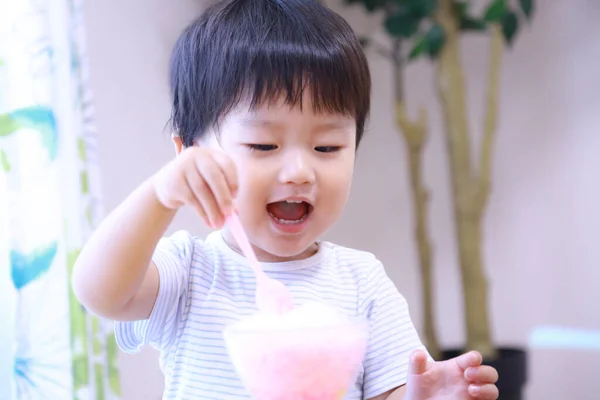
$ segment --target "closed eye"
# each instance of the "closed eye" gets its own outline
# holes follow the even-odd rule
[[[271,151],[277,149],[277,147],[276,145],[264,144],[247,144],[248,148],[253,151]]]
[[[315,150],[319,152],[329,153],[336,152],[341,150],[341,146],[318,146],[320,147],[315,147]]]

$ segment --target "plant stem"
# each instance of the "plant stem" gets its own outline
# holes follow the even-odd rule
[[[440,346],[436,333],[434,317],[434,295],[432,270],[431,243],[428,231],[428,205],[429,199],[428,192],[425,186],[422,170],[424,149],[427,133],[427,116],[425,110],[421,107],[417,120],[412,120],[407,113],[404,102],[403,79],[403,66],[400,61],[396,61],[394,65],[396,102],[396,119],[397,125],[405,141],[407,149],[413,209],[415,218],[414,227],[415,240],[417,244],[422,286],[422,299],[424,319],[424,332],[425,342],[429,353],[436,360],[441,358]],[[401,49],[400,40],[396,39],[394,43],[394,53],[399,57]],[[401,60],[397,56],[396,60]]]
[[[480,211],[483,214],[486,207],[491,187],[491,168],[494,142],[497,131],[500,87],[500,68],[502,60],[503,48],[503,42],[501,28],[497,25],[491,25],[490,50],[490,68],[488,80],[488,90],[486,100],[486,111],[484,123],[484,134],[480,150],[479,173],[479,192],[478,199]]]
[[[407,144],[412,200],[415,219],[414,226],[414,234],[417,245],[422,285],[422,299],[424,318],[424,333],[426,345],[431,356],[435,359],[440,359],[441,354],[440,347],[436,334],[433,305],[434,301],[431,248],[431,243],[428,233],[428,206],[429,200],[428,191],[423,182],[422,166],[423,152],[427,128],[426,123],[427,119],[425,110],[421,109],[417,120],[413,122],[407,114],[403,102],[398,102],[396,109],[397,123]]]
[[[459,32],[453,12],[451,0],[440,0],[436,18],[445,30],[446,40],[437,65],[437,81],[446,129],[446,140],[450,166],[452,192],[454,203],[454,212],[464,297],[466,332],[466,350],[477,350],[487,359],[495,357],[495,353],[491,338],[488,310],[488,291],[484,268],[482,249],[482,214],[480,185],[471,166],[470,143],[464,74],[460,57]]]

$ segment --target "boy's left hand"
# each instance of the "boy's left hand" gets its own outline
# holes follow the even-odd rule
[[[438,362],[429,361],[424,351],[416,351],[411,355],[408,380],[406,387],[407,391],[405,399],[410,400],[469,400],[474,399],[497,400],[499,395],[498,389],[495,384],[498,378],[498,372],[491,366],[482,365],[482,358],[479,352],[473,351],[464,354],[452,359]]]

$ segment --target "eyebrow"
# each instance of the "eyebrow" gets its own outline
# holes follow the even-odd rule
[[[241,119],[240,123],[245,126],[258,127],[271,127],[281,125],[279,124],[274,122],[266,119],[263,119],[251,117],[248,117]]]
[[[272,128],[280,128],[284,125],[283,123],[267,119],[252,117],[244,118],[240,121],[242,125],[247,126],[253,127]],[[328,121],[317,125],[315,131],[320,132],[324,132],[334,130],[338,130],[354,126],[353,122],[342,120],[337,120],[335,121]]]

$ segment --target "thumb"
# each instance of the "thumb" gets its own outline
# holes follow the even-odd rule
[[[430,367],[428,358],[426,353],[422,350],[416,350],[410,355],[409,370],[409,374],[419,375],[425,373]]]

